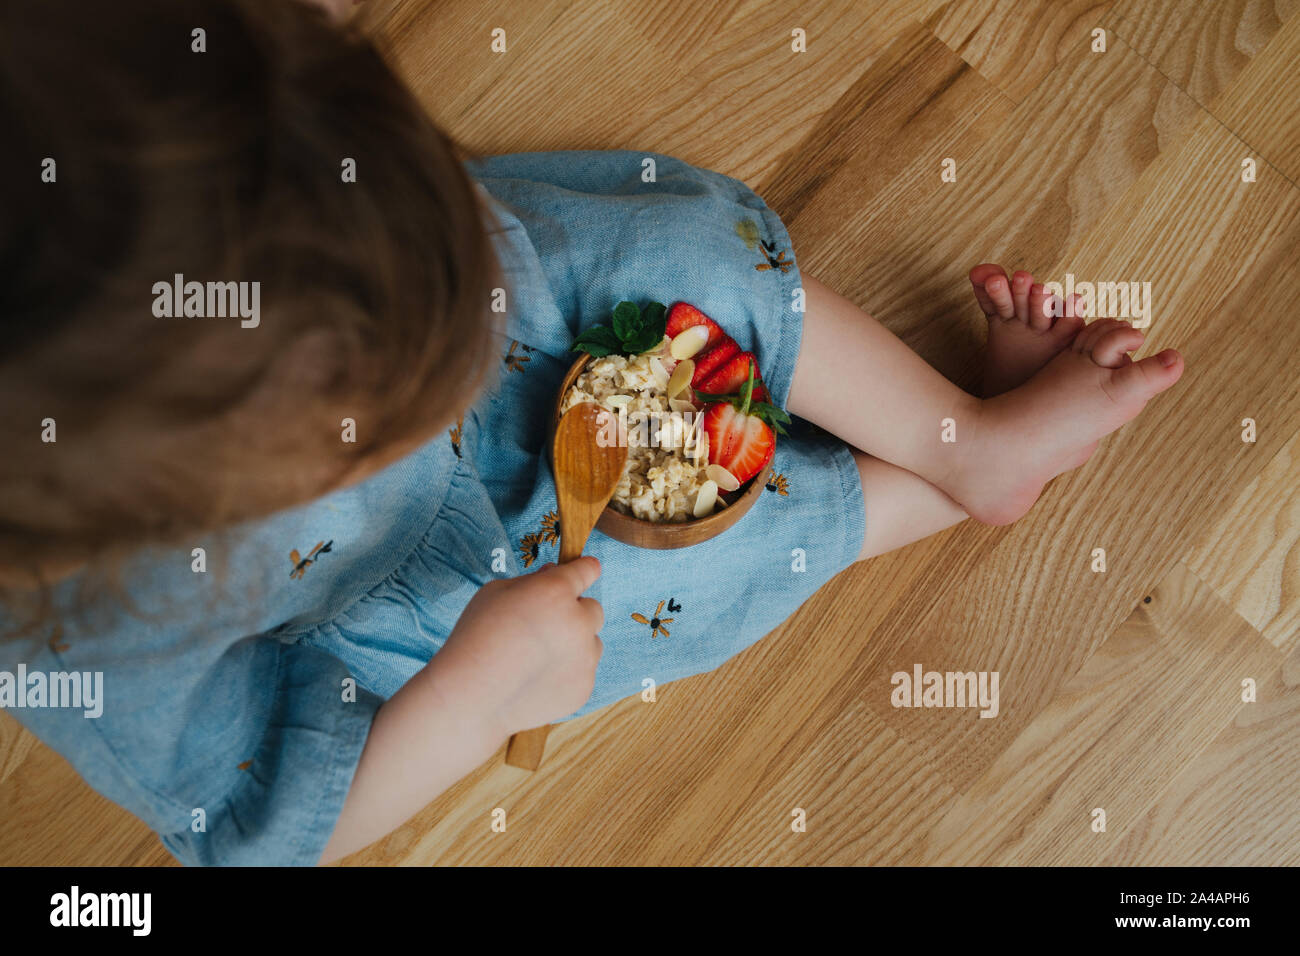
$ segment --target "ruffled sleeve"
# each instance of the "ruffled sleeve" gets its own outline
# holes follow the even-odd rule
[[[121,573],[128,602],[108,592],[91,601],[75,580],[59,587],[50,631],[23,642],[0,641],[0,671],[100,675],[102,690],[94,717],[75,707],[11,707],[12,715],[70,763],[91,787],[144,821],[182,863],[204,865],[315,865],[332,835],[378,708],[410,672],[428,661],[433,649],[422,635],[400,627],[386,634],[387,619],[377,620],[368,632],[368,656],[314,644],[299,635],[346,615],[355,615],[371,590],[398,576],[421,541],[433,534],[456,459],[446,435],[441,437],[359,485],[238,529],[203,537],[209,566],[199,573],[188,549],[142,554]],[[404,640],[407,654],[378,653]],[[0,633],[7,623],[0,608]]]

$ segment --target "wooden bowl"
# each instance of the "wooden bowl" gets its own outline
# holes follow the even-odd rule
[[[730,505],[703,518],[692,518],[682,522],[653,522],[627,515],[610,506],[606,507],[597,522],[596,529],[616,540],[638,547],[650,549],[677,549],[697,544],[717,536],[738,522],[761,495],[772,471],[770,462],[760,473],[729,494]],[[547,453],[554,471],[553,445],[563,399],[591,357],[586,353],[580,353],[563,380],[554,407],[547,438]]]

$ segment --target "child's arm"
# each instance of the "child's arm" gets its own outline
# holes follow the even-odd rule
[[[377,711],[340,817],[319,862],[327,863],[358,850],[394,829],[492,755],[511,733],[552,722],[577,710],[590,697],[602,648],[597,633],[603,625],[603,610],[594,599],[579,597],[599,576],[599,562],[591,556],[558,566],[548,565],[529,575],[488,582],[469,603],[443,649]]]

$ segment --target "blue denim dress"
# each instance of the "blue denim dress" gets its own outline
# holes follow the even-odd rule
[[[800,342],[799,269],[784,225],[756,194],[739,181],[654,153],[615,151],[505,155],[468,164],[497,218],[494,241],[508,280],[506,323],[492,381],[451,430],[362,483],[260,521],[194,540],[206,553],[206,570],[199,572],[191,548],[138,555],[121,574],[132,608],[110,594],[86,595],[75,578],[58,586],[59,629],[25,641],[0,641],[0,671],[103,672],[102,716],[88,719],[80,708],[10,707],[9,712],[71,763],[91,787],[144,820],[178,859],[187,864],[315,864],[332,833],[377,708],[440,650],[475,590],[494,577],[519,575],[558,556],[555,489],[544,449],[547,419],[579,329],[607,318],[620,299],[692,302],[756,355],[773,401],[784,407]],[[573,717],[641,692],[647,677],[658,685],[717,667],[774,628],[860,552],[865,518],[858,473],[850,449],[831,436],[803,426],[778,443],[772,480],[743,521],[713,540],[675,552],[637,549],[594,532],[586,550],[601,560],[603,575],[588,593],[605,607],[604,651],[591,698]]]

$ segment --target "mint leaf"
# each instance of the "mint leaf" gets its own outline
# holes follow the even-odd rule
[[[661,341],[666,331],[667,315],[667,307],[662,303],[655,301],[650,301],[641,312],[647,333],[654,331],[656,341]]]
[[[643,329],[640,333],[624,341],[624,348],[630,354],[638,354],[655,348],[662,342],[663,332],[656,333],[654,329]]]
[[[602,357],[621,351],[621,344],[614,330],[604,325],[593,325],[580,333],[571,347],[570,351],[583,351],[595,357]]]
[[[654,349],[662,342],[666,330],[667,308],[661,303],[651,301],[643,311],[630,301],[620,301],[612,311],[612,322],[608,325],[594,325],[580,333],[570,350],[583,351],[597,357],[618,353],[634,355]]]
[[[638,335],[643,326],[641,311],[635,304],[629,301],[622,301],[614,308],[612,321],[613,329],[619,340],[624,342]]]

